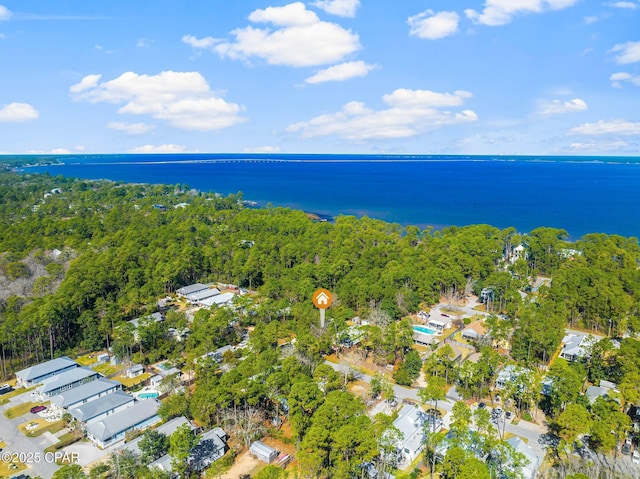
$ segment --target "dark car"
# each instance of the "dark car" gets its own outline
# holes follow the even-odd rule
[[[441,313],[441,316],[449,318],[449,315],[445,314],[446,313]]]
[[[36,414],[43,411],[47,409],[47,407],[45,406],[39,405],[41,406],[35,406],[30,409],[30,412]]]
[[[13,389],[9,384],[5,384],[1,386],[0,387],[0,395],[6,394],[7,393],[13,391]]]
[[[478,409],[485,409],[486,407],[486,403],[482,402],[481,401],[478,405]]]
[[[621,450],[622,454],[627,455],[631,454],[631,444],[628,442],[623,445]]]

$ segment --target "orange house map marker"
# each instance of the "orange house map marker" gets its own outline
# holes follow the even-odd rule
[[[314,304],[320,311],[320,327],[324,329],[325,323],[325,310],[331,305],[333,301],[333,297],[332,293],[325,289],[321,288],[314,292],[312,296],[312,300]]]

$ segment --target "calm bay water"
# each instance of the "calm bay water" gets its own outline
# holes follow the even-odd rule
[[[640,237],[640,158],[472,157],[446,156],[418,157],[287,155],[257,155],[181,154],[177,155],[110,155],[58,157],[65,164],[24,168],[26,172],[47,172],[53,175],[132,182],[182,184],[204,191],[213,191],[223,194],[243,192],[245,199],[305,210],[332,216],[343,214],[364,215],[404,225],[412,224],[422,227],[486,223],[502,228],[513,226],[522,233],[540,226],[564,228],[573,239],[594,231]]]

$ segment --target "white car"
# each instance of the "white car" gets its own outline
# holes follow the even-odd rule
[[[631,459],[634,464],[640,464],[640,452],[638,452],[637,450],[633,452],[632,457]]]

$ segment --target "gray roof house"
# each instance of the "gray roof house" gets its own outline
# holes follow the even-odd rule
[[[155,428],[156,432],[169,436],[177,429],[184,424],[189,424],[193,428],[187,418],[183,416],[179,416]],[[141,454],[139,447],[139,443],[143,436],[139,436],[134,439],[122,445],[120,449],[126,449],[136,454]]]
[[[51,405],[61,410],[66,409],[74,408],[121,389],[121,384],[116,381],[109,380],[105,378],[99,378],[95,380],[59,394],[51,398]]]
[[[129,323],[133,325],[134,329],[138,328],[141,322],[155,322],[157,323],[165,320],[160,312],[156,312],[146,316],[139,317],[129,321]]]
[[[394,421],[393,426],[399,430],[402,434],[402,438],[397,443],[397,448],[407,462],[412,462],[422,450],[424,446],[424,436],[423,425],[426,419],[426,414],[420,407],[411,405],[405,405],[401,410],[396,420]]]
[[[207,468],[214,462],[222,457],[228,449],[226,442],[228,435],[220,428],[215,428],[202,435],[197,445],[192,448],[188,459],[191,469],[197,472],[203,471]],[[153,468],[157,468],[170,473],[172,472],[171,457],[167,454],[154,461],[147,466],[149,469]]]
[[[575,333],[567,333],[562,341],[563,346],[560,355],[563,358],[569,361],[575,361],[581,358],[588,357],[590,346],[602,338],[589,334]]]
[[[209,288],[209,286],[204,284],[198,283],[194,283],[196,284],[189,285],[178,289],[176,292],[178,296],[186,297],[187,295],[197,293],[205,290]]]
[[[203,300],[220,294],[220,290],[216,288],[207,288],[207,289],[193,293],[187,294],[186,297],[192,303],[197,303]]]
[[[278,451],[271,447],[260,441],[254,441],[250,446],[250,453],[254,456],[259,460],[268,464],[271,464],[278,456]]]
[[[231,304],[233,299],[237,295],[232,292],[226,292],[201,300],[198,304],[206,307],[210,307],[214,305],[214,304],[219,307],[225,306]]]
[[[86,367],[77,367],[47,379],[43,383],[43,385],[36,389],[37,393],[43,400],[92,381],[100,377],[100,374]]]
[[[60,374],[66,371],[79,367],[79,364],[67,357],[63,356],[25,369],[20,371],[16,372],[17,386],[28,387],[41,383],[46,379]]]
[[[526,465],[522,466],[521,471],[525,479],[535,479],[540,464],[540,460],[530,447],[518,436],[513,436],[507,440],[507,443],[512,446],[515,451],[522,454],[528,462]]]
[[[73,409],[69,409],[69,413],[77,420],[84,423],[89,424],[129,407],[133,404],[135,398],[121,391],[117,391],[103,396]]]
[[[131,407],[92,423],[86,427],[87,438],[100,448],[104,448],[125,439],[126,433],[130,431],[144,429],[160,421],[162,419],[156,414],[160,404],[156,399],[148,399],[134,403]]]
[[[525,368],[520,367],[515,365],[507,365],[499,372],[496,378],[495,385],[496,389],[503,389],[516,380],[522,375],[530,372],[530,370]]]

